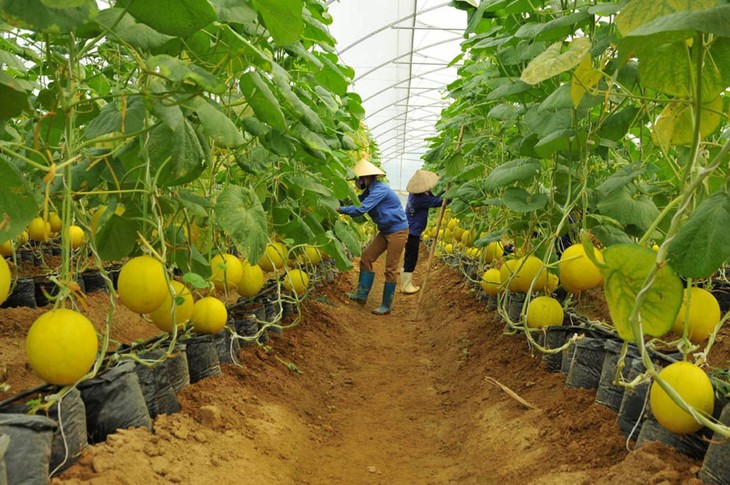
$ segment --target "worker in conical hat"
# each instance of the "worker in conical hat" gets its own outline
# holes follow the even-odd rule
[[[441,198],[433,195],[431,191],[439,181],[439,176],[434,172],[418,169],[409,181],[406,188],[409,193],[405,211],[407,216],[409,229],[405,249],[404,264],[401,276],[401,293],[412,294],[418,292],[421,288],[413,285],[413,275],[418,259],[421,236],[426,227],[430,208],[441,206],[443,202]]]
[[[385,314],[390,313],[396,287],[400,259],[408,237],[408,223],[403,207],[396,193],[378,177],[385,175],[383,171],[366,159],[362,159],[352,168],[357,178],[357,187],[363,191],[358,197],[361,204],[358,208],[352,205],[339,207],[337,212],[354,217],[368,214],[378,228],[378,233],[364,250],[361,256],[358,281],[358,289],[347,296],[361,304],[365,304],[374,281],[373,263],[385,252],[386,256],[385,282],[383,292],[382,304],[372,311],[376,314]]]

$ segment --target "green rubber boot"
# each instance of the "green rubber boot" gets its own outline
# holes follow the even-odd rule
[[[367,300],[368,296],[373,284],[375,274],[372,272],[363,270],[359,273],[358,284],[358,288],[356,292],[352,293],[348,293],[348,297],[353,300],[361,304],[365,304]]]
[[[382,305],[372,311],[375,314],[381,315],[390,313],[396,287],[396,282],[387,282],[384,284]]]

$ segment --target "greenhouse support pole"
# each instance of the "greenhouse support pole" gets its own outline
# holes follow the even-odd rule
[[[423,301],[424,296],[426,292],[428,280],[436,247],[438,240],[438,236],[445,211],[447,200],[444,198],[441,205],[434,234],[433,240],[429,253],[429,257],[428,259],[426,273],[422,284],[415,315],[414,320],[418,320]],[[456,151],[460,149],[464,133],[465,125],[462,125],[460,129]],[[448,185],[446,191],[447,193],[450,187]]]

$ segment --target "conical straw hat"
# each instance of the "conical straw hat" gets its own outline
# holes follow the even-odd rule
[[[416,194],[425,192],[430,190],[435,186],[439,179],[439,176],[434,172],[418,169],[409,181],[406,188],[407,192]]]
[[[364,158],[363,158],[352,168],[357,177],[361,177],[371,175],[385,175],[385,173],[379,168]]]

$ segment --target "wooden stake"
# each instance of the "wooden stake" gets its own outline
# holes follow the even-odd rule
[[[435,230],[432,244],[430,248],[426,272],[423,282],[422,282],[414,320],[418,320],[420,315],[420,310],[422,307],[423,300],[426,290],[436,246],[438,241],[438,236],[445,211],[447,202],[444,198],[440,209]],[[459,151],[463,138],[465,126],[463,124],[460,129],[456,150]],[[450,185],[446,187],[446,192],[448,192]]]

